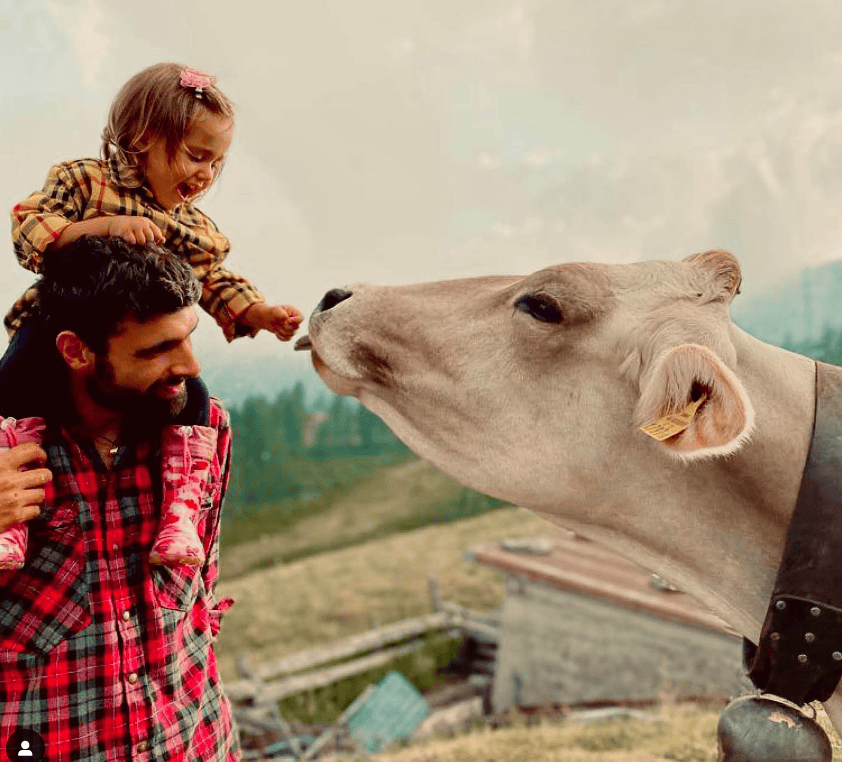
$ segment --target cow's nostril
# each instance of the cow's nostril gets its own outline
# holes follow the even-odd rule
[[[324,312],[330,310],[338,304],[352,296],[352,292],[348,291],[348,290],[336,288],[328,291],[316,307],[314,313]]]

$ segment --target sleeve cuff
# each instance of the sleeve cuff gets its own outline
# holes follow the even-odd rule
[[[222,615],[234,605],[234,599],[230,597],[224,597],[217,602],[217,604],[208,610],[211,632],[215,639],[221,628]]]

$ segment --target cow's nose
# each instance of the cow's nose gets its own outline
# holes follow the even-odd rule
[[[328,291],[314,309],[313,314],[330,310],[338,304],[352,296],[352,292],[344,289],[335,288]]]

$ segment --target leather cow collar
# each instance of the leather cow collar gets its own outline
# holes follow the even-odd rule
[[[762,691],[780,696],[800,705],[816,700],[824,701],[832,694],[842,674],[842,368],[816,362],[816,405],[812,438],[796,505],[788,528],[783,556],[758,645],[744,640],[744,656],[750,679]]]

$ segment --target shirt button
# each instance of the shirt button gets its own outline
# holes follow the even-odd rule
[[[122,613],[122,617],[123,621],[127,622],[130,620],[131,616],[130,612],[127,610]]]
[[[138,674],[133,672],[128,675],[128,682],[133,685],[137,683],[138,681]]]
[[[147,750],[150,744],[146,741],[140,741],[142,742],[138,743],[136,748],[138,752],[142,752]]]

